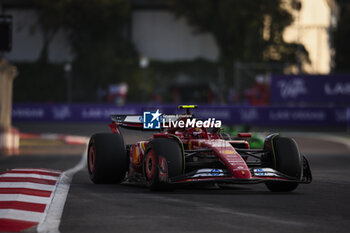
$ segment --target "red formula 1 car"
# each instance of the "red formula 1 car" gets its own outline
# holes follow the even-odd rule
[[[155,132],[143,128],[143,121],[142,116],[111,116],[113,123],[109,125],[113,133],[96,134],[91,137],[88,149],[88,169],[91,180],[95,183],[119,183],[123,182],[143,184],[147,186],[152,190],[158,190],[173,187],[177,184],[204,183],[219,183],[244,184],[265,183],[268,189],[275,192],[285,192],[294,190],[301,183],[310,183],[312,179],[310,167],[306,158],[300,154],[297,144],[293,139],[282,137],[278,134],[272,134],[265,139],[264,148],[258,149],[250,149],[248,139],[251,134],[247,133],[238,134],[238,139],[233,140],[220,132],[220,128],[192,127],[186,127],[186,124],[180,124],[181,121],[189,121],[193,123],[195,118],[187,111],[185,115],[172,117],[174,121],[165,129],[165,125]],[[188,106],[180,106],[180,108],[191,108]]]

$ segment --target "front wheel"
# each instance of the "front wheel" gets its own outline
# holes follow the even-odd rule
[[[182,174],[184,166],[184,162],[182,150],[181,145],[176,140],[167,138],[156,138],[151,141],[147,146],[143,163],[143,169],[145,178],[150,189],[154,191],[168,189],[169,187],[169,179]]]
[[[302,173],[302,159],[297,145],[295,141],[291,138],[281,137],[278,135],[272,135],[265,140],[265,149],[270,151],[270,159],[271,167],[276,170],[297,180],[301,179]],[[297,182],[277,181],[271,181],[266,183],[267,188],[273,192],[287,192],[295,190],[299,184]]]

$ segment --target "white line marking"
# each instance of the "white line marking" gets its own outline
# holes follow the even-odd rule
[[[50,180],[57,180],[60,178],[58,177],[44,175],[34,174],[17,173],[4,173],[6,174],[1,174],[0,177],[19,177],[34,178]]]
[[[74,167],[66,171],[61,175],[59,180],[53,193],[53,198],[51,204],[47,206],[45,212],[45,216],[42,220],[37,227],[37,233],[59,233],[59,227],[64,207],[72,179],[75,173],[83,169],[86,165],[86,154],[87,148],[81,158],[80,162]]]
[[[43,204],[47,204],[50,202],[51,198],[47,197],[43,197],[30,195],[20,194],[0,194],[0,201],[19,201],[26,202]]]
[[[29,211],[10,209],[0,209],[0,218],[12,219],[25,221],[38,222],[42,219],[43,215],[43,213]]]
[[[319,138],[321,138],[331,141],[336,142],[342,144],[346,146],[350,149],[350,139],[338,136],[332,135],[320,135]]]
[[[10,169],[13,171],[33,171],[46,172],[58,174],[59,174],[63,173],[61,171],[46,169],[33,169],[21,168],[18,168],[14,169]]]
[[[231,209],[218,206],[210,204],[193,201],[190,201],[172,198],[165,197],[161,196],[156,196],[159,200],[163,199],[164,201],[184,204],[188,206],[189,207],[194,207],[205,210],[212,214],[216,213],[220,213],[227,214],[239,217],[244,217],[248,219],[254,219],[275,224],[294,225],[296,226],[300,226],[311,225],[304,222],[294,221],[289,219],[285,219],[273,216],[263,215],[252,213],[237,211]]]
[[[343,137],[341,136],[333,135],[322,133],[310,133],[306,132],[302,133],[294,132],[287,132],[282,134],[291,137],[304,137],[313,139],[316,138],[330,141],[342,144],[346,146],[350,149],[350,138]]]
[[[40,184],[28,182],[0,182],[0,188],[25,188],[41,190],[49,191],[53,191],[55,186],[53,185],[44,184]]]

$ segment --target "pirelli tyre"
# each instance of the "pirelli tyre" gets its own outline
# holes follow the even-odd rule
[[[88,148],[88,156],[87,160],[89,176],[92,181],[97,184],[116,183],[121,183],[125,177],[126,172],[128,167],[128,160],[123,139],[123,137],[119,134],[103,133],[95,134],[91,137]]]
[[[153,191],[166,190],[171,188],[168,182],[170,178],[183,174],[184,165],[184,161],[182,149],[180,142],[175,139],[165,138],[156,138],[148,143],[145,153],[143,164],[143,168],[144,176],[146,180],[148,187]]]
[[[296,143],[292,138],[282,137],[277,134],[273,134],[266,138],[264,145],[265,150],[270,151],[270,155],[269,159],[272,168],[296,180],[300,180],[302,175],[302,161],[303,161]],[[273,181],[269,182],[266,182],[266,185],[269,190],[275,192],[287,192],[295,190],[299,184],[297,182]]]

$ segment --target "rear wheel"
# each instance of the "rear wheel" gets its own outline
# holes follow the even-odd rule
[[[92,136],[89,143],[88,152],[88,156],[87,161],[90,178],[93,182],[98,184],[107,183],[121,183],[123,180],[128,166],[128,162],[123,139],[122,135],[116,134],[111,134],[105,133],[103,134],[96,134]]]
[[[181,145],[176,140],[167,138],[156,138],[151,141],[148,145],[146,151],[143,164],[144,175],[147,181],[148,186],[152,190],[161,190],[168,189],[169,187],[168,179],[182,174],[184,165],[184,163]]]
[[[281,137],[277,135],[274,135],[265,141],[265,149],[270,150],[271,152],[271,166],[276,170],[284,174],[296,179],[300,179],[302,175],[302,161],[297,144],[292,138]],[[293,190],[297,188],[298,183],[296,182],[272,181],[266,183],[267,188],[271,191],[276,192],[288,192]]]

